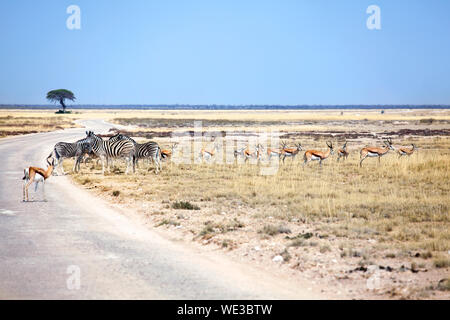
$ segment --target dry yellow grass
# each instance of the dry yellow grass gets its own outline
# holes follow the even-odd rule
[[[404,265],[413,270],[429,270],[425,277],[419,271],[413,279],[409,274],[398,271],[391,277],[400,277],[415,293],[399,294],[404,297],[421,297],[429,294],[427,281],[436,281],[448,274],[450,242],[449,192],[450,188],[450,138],[442,131],[442,136],[394,136],[395,147],[414,143],[421,149],[411,156],[400,158],[392,151],[381,159],[381,163],[371,157],[359,168],[359,149],[367,144],[380,146],[380,140],[368,137],[351,139],[348,146],[350,155],[346,162],[337,162],[335,154],[325,161],[321,169],[316,162],[302,168],[302,151],[294,161],[287,159],[273,176],[261,176],[258,164],[218,164],[214,163],[188,164],[164,163],[163,173],[156,175],[142,163],[137,174],[126,176],[124,163],[119,161],[111,174],[101,175],[101,167],[92,163],[82,168],[81,172],[72,176],[75,181],[112,202],[131,208],[155,227],[168,229],[188,239],[214,244],[240,255],[253,255],[245,248],[267,244],[264,253],[252,258],[267,261],[277,254],[281,254],[289,268],[317,274],[329,269],[330,278],[343,277],[340,272],[369,264],[388,265],[399,271]],[[305,148],[326,150],[325,140],[332,140],[339,148],[346,137],[335,138],[307,135],[292,127],[287,128]],[[328,131],[341,127],[345,132],[366,131],[369,124],[376,132],[389,132],[398,130],[398,126],[373,120],[356,129],[354,123],[343,120],[330,126]],[[448,130],[448,122],[423,123],[416,119],[417,123],[404,125],[409,128]],[[152,125],[151,130],[171,131],[173,122],[164,117],[162,129]],[[268,129],[261,123],[260,128],[252,118],[251,122],[255,131]],[[219,122],[203,128],[207,130],[216,130],[223,124]],[[162,145],[169,145],[167,138],[154,138]],[[397,294],[395,289],[386,287],[386,294]],[[417,115],[425,119],[429,119],[431,114]],[[200,210],[184,210],[183,207],[198,208]],[[402,113],[397,120],[406,121]],[[179,119],[186,119],[187,114],[182,114]],[[204,120],[205,114],[195,115]],[[70,170],[71,163],[67,162],[66,169]],[[366,282],[363,274],[361,281]]]
[[[429,268],[428,276],[414,280],[418,296],[425,294],[421,288],[428,287],[426,279],[448,278],[450,241],[449,193],[450,189],[450,139],[448,135],[450,112],[446,110],[387,111],[384,115],[377,111],[358,110],[346,111],[291,111],[103,111],[77,110],[74,114],[60,116],[48,111],[0,111],[0,131],[9,128],[35,130],[46,131],[55,130],[61,123],[72,127],[74,119],[103,119],[123,124],[132,124],[154,121],[149,127],[135,127],[129,131],[144,131],[141,137],[152,136],[163,146],[171,144],[167,138],[158,138],[158,132],[186,131],[192,129],[192,120],[203,120],[205,131],[257,131],[275,128],[293,137],[307,148],[326,150],[325,140],[331,140],[340,148],[348,133],[356,133],[356,137],[349,139],[350,156],[346,162],[336,162],[336,154],[325,161],[322,169],[316,162],[302,168],[302,151],[293,162],[287,158],[274,175],[262,176],[258,164],[186,164],[164,163],[162,174],[156,175],[142,163],[136,175],[124,175],[125,167],[123,161],[116,161],[117,166],[111,174],[101,175],[101,166],[90,163],[72,177],[74,181],[115,203],[130,207],[158,228],[176,228],[185,237],[237,251],[246,245],[254,246],[269,241],[269,247],[258,259],[271,259],[274,254],[281,254],[290,268],[321,273],[322,269],[317,267],[317,256],[325,258],[319,261],[334,275],[339,274],[332,260],[342,261],[347,271],[359,265],[386,264],[399,268],[406,264],[411,270]],[[366,144],[381,146],[379,138],[387,132],[393,132],[395,147],[415,143],[421,149],[410,157],[398,158],[394,151],[381,159],[381,164],[375,159],[366,159],[362,168],[359,167],[359,150]],[[421,136],[428,129],[434,130],[441,136]],[[378,133],[377,140],[369,135],[358,136],[360,132]],[[415,133],[397,134],[401,129],[413,129]],[[65,168],[69,173],[73,164],[65,160]],[[288,123],[292,121],[310,121],[301,125]],[[344,133],[333,138],[329,131]],[[318,132],[322,135],[309,134],[304,131]],[[146,130],[156,134],[145,135]],[[405,274],[403,281],[410,280]]]
[[[58,115],[53,112],[29,112],[7,111],[0,111],[0,138],[8,136],[51,131],[67,128],[78,127],[74,122],[74,116]]]
[[[338,163],[335,157],[326,160],[321,170],[315,162],[303,168],[300,155],[296,160],[287,159],[274,176],[261,176],[257,165],[247,164],[238,165],[216,164],[166,164],[162,174],[158,175],[141,168],[136,175],[124,176],[124,166],[117,167],[115,172],[104,177],[99,174],[100,167],[85,168],[82,173],[74,176],[75,180],[87,186],[96,186],[108,195],[113,190],[121,191],[116,201],[128,199],[158,203],[186,200],[209,210],[212,206],[219,210],[234,210],[237,202],[242,206],[241,210],[252,209],[252,218],[264,221],[269,216],[284,222],[299,221],[306,223],[322,223],[318,229],[325,233],[356,240],[372,238],[400,249],[416,250],[420,249],[441,252],[450,251],[450,219],[449,215],[450,167],[449,139],[442,138],[439,145],[432,141],[421,141],[422,150],[410,157],[398,159],[393,152],[382,158],[380,166],[375,159],[367,159],[361,169],[359,165],[359,156],[355,150],[347,161]],[[324,140],[313,143],[324,145]]]
[[[71,119],[100,119],[111,120],[116,118],[133,119],[140,119],[144,118],[155,119],[171,119],[212,120],[247,121],[284,121],[307,120],[317,121],[368,120],[379,121],[377,120],[393,121],[397,120],[408,121],[418,121],[423,119],[450,120],[450,111],[445,109],[439,110],[404,110],[400,109],[394,110],[385,110],[385,114],[381,114],[380,110],[358,110],[358,109],[346,110],[240,110],[134,110],[102,109],[104,110],[76,109],[70,114],[65,114],[64,117]],[[51,117],[58,116],[54,110],[33,110],[5,109],[0,111],[0,116],[2,117],[10,115],[20,117]]]
[[[230,126],[218,125],[204,125],[204,129],[210,131],[215,130],[219,131],[224,130],[240,131],[249,129],[249,122],[252,127],[262,126],[267,127],[267,123],[272,123],[272,127],[284,132],[297,131],[328,131],[332,125],[333,130],[341,131],[349,128],[349,123],[338,124],[339,122],[350,121],[362,122],[359,124],[350,124],[359,128],[371,128],[366,122],[377,122],[378,127],[380,121],[389,122],[397,121],[410,122],[403,125],[419,124],[430,119],[437,121],[450,121],[450,111],[446,110],[388,110],[382,115],[379,110],[317,110],[313,111],[297,110],[226,110],[219,111],[214,110],[92,110],[82,109],[72,110],[72,114],[58,115],[52,110],[0,110],[0,117],[3,121],[3,126],[0,126],[3,136],[17,134],[49,131],[57,129],[76,126],[72,121],[87,119],[102,119],[120,124],[132,124],[138,119],[147,119],[157,121],[168,122],[168,125],[162,125],[157,128],[151,128],[152,131],[160,132],[168,128],[173,129],[177,126],[170,125],[170,121],[193,120],[214,121],[221,120],[230,122]],[[309,122],[301,125],[288,123],[298,121]],[[147,128],[138,127],[131,130],[148,130]],[[192,130],[194,126],[187,126],[184,130]],[[273,124],[278,121],[286,123]]]
[[[450,120],[450,111],[446,110],[385,110],[385,114],[381,114],[380,110],[361,110],[354,109],[350,110],[316,110],[312,111],[308,110],[213,110],[152,110],[115,111],[108,113],[108,118],[140,119],[144,118],[155,119],[167,119],[214,120],[219,119],[233,121],[293,121],[298,120],[335,121],[350,120],[379,120],[392,121],[397,120],[412,121],[432,118],[436,120]]]

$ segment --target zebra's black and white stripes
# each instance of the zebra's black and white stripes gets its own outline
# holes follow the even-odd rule
[[[133,171],[137,164],[139,159],[151,159],[155,165],[155,172],[158,173],[158,171],[162,170],[161,165],[161,150],[157,142],[151,141],[141,144],[138,143],[130,137],[119,133],[114,136],[110,138],[110,141],[114,141],[125,140],[131,141],[135,147],[135,151],[133,165]]]
[[[59,142],[55,145],[52,152],[47,158],[47,163],[49,158],[52,158],[56,160],[56,165],[64,175],[65,173],[62,165],[65,158],[77,157],[72,171],[77,172],[80,168],[80,163],[83,156],[91,151],[91,140],[87,137],[73,143]],[[85,133],[88,134],[88,132]]]
[[[96,135],[90,130],[87,137],[91,139],[91,144],[92,152],[100,158],[102,163],[102,172],[104,175],[105,167],[105,160],[108,160],[107,166],[109,171],[109,160],[116,158],[126,158],[127,164],[127,168],[125,173],[128,174],[131,165],[133,165],[134,160],[135,148],[135,144],[131,141],[127,139],[116,139],[104,140],[100,137]]]

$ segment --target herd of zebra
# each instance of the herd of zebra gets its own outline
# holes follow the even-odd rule
[[[161,170],[161,160],[170,152],[167,150],[161,150],[157,142],[152,141],[141,144],[129,137],[120,133],[118,133],[106,140],[90,131],[86,131],[86,137],[73,143],[59,142],[54,146],[53,150],[47,158],[47,163],[50,164],[53,160],[55,164],[55,169],[58,168],[64,175],[64,170],[62,166],[64,159],[71,158],[77,159],[74,164],[73,171],[78,173],[81,163],[86,156],[89,158],[96,158],[100,160],[102,164],[102,173],[105,174],[105,164],[108,171],[114,159],[121,158],[125,158],[127,163],[126,174],[131,170],[134,172],[139,159],[151,159],[155,165],[156,174]]]

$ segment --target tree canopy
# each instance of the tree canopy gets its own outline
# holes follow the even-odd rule
[[[66,99],[73,101],[77,98],[72,94],[74,93],[69,90],[65,89],[59,89],[55,90],[52,90],[47,93],[47,99],[52,102],[59,102],[63,108],[64,111],[66,107],[66,106],[64,102]]]

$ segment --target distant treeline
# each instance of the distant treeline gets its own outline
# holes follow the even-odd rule
[[[315,110],[338,109],[420,109],[450,109],[450,105],[213,105],[192,105],[175,104],[171,105],[76,105],[68,106],[68,109],[118,109],[153,110],[232,110]],[[0,105],[0,109],[55,109],[55,105],[22,105],[6,104],[4,105]]]

